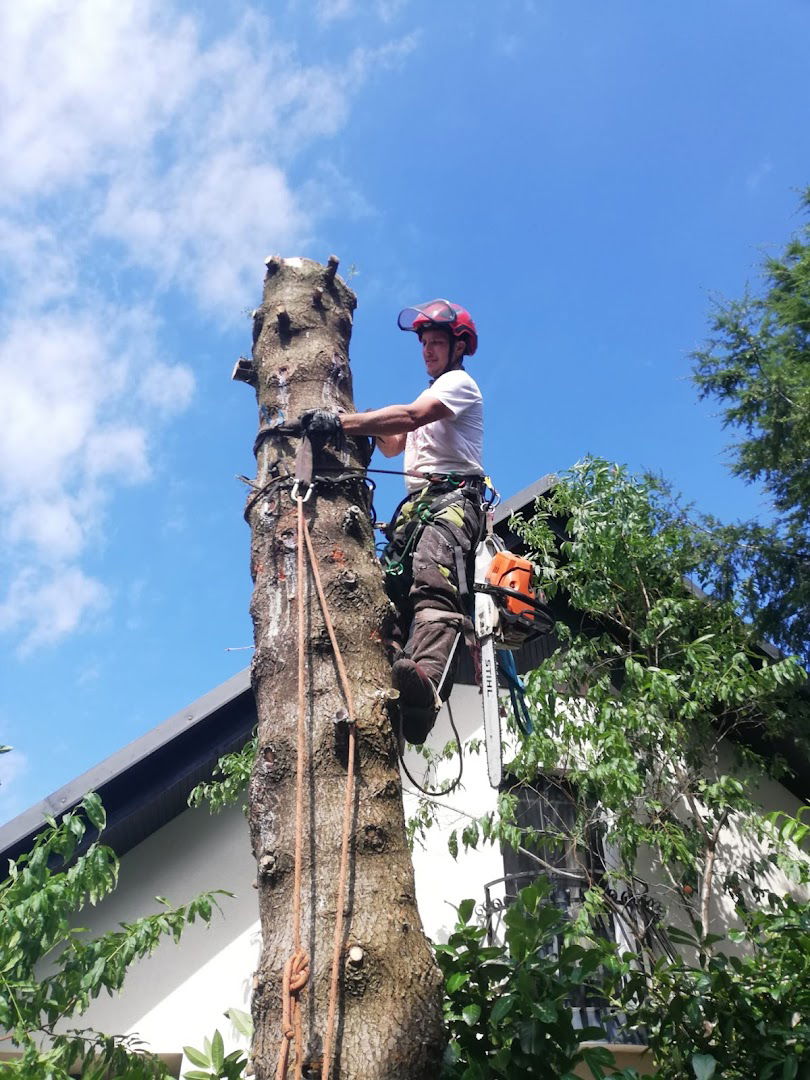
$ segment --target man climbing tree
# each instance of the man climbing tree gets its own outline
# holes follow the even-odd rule
[[[470,629],[466,599],[468,559],[483,530],[483,402],[479,387],[463,367],[464,356],[475,354],[478,342],[476,327],[468,311],[442,298],[400,311],[398,326],[418,334],[430,386],[410,405],[391,405],[364,413],[340,414],[323,410],[309,411],[300,417],[303,429],[334,440],[342,434],[373,436],[384,455],[390,458],[405,450],[405,480],[408,494],[396,511],[388,531],[388,545],[383,556],[386,588],[400,616],[393,637],[393,684],[399,693],[399,713],[402,735],[412,743],[423,744],[434,724],[439,709],[452,690],[455,647],[461,632]]]

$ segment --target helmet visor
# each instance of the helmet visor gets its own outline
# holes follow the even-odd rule
[[[398,325],[401,330],[417,330],[426,323],[453,324],[457,318],[457,313],[447,301],[439,299],[403,309],[398,316]]]

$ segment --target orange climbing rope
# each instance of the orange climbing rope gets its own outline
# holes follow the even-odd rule
[[[303,797],[304,787],[306,694],[305,675],[305,580],[304,547],[309,557],[309,563],[324,621],[331,643],[348,714],[347,774],[344,800],[340,866],[336,905],[336,914],[327,1020],[325,1031],[321,1080],[329,1080],[332,1064],[345,900],[348,869],[356,749],[354,700],[328,608],[308,526],[303,513],[303,505],[311,490],[303,497],[297,485],[293,490],[297,511],[298,651],[298,703],[295,848],[293,919],[294,953],[285,966],[283,984],[282,1040],[275,1080],[286,1080],[290,1042],[295,1041],[295,1079],[300,1080],[302,1074],[303,1050],[299,996],[309,978],[309,959],[301,947],[301,893],[303,834]]]
[[[306,742],[305,737],[306,700],[305,669],[305,596],[306,586],[303,545],[301,539],[305,524],[303,516],[303,500],[300,496],[296,499],[298,532],[297,569],[298,660],[297,760],[293,903],[293,954],[285,965],[282,990],[282,1039],[276,1073],[276,1080],[286,1080],[290,1042],[295,1040],[295,1079],[300,1080],[302,1074],[303,1044],[299,1000],[299,995],[308,980],[309,959],[301,947],[301,897],[303,830],[303,802]]]

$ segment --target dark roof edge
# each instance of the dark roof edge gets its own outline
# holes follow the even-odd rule
[[[509,519],[512,514],[527,508],[533,508],[535,501],[553,488],[559,479],[557,475],[551,473],[545,475],[515,494],[510,496],[496,507],[494,514],[494,523],[499,524]]]
[[[0,853],[10,849],[20,841],[40,828],[47,816],[57,817],[74,807],[87,792],[97,790],[153,754],[184,731],[191,729],[230,702],[251,690],[250,668],[245,668],[170,717],[165,721],[128,744],[5,824],[0,829]]]

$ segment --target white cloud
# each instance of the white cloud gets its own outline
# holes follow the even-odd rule
[[[354,0],[319,0],[316,6],[316,13],[319,19],[325,22],[329,22],[352,15],[356,12],[357,5]]]
[[[42,196],[62,185],[79,184],[89,172],[113,170],[122,152],[129,157],[151,141],[156,131],[187,94],[196,47],[193,26],[189,18],[157,19],[153,5],[130,0],[41,0],[26,4],[0,4],[0,38],[4,43],[4,62],[0,76],[0,170],[4,177],[4,198],[9,200],[35,188]]]
[[[0,6],[0,37],[4,42],[4,66],[0,76],[0,168],[5,180],[0,202],[18,212],[35,190],[39,199],[58,190],[83,192],[79,244],[96,234],[120,243],[133,262],[156,273],[164,286],[177,281],[203,304],[234,315],[269,250],[293,249],[308,242],[315,212],[297,197],[288,170],[299,151],[317,139],[335,135],[347,122],[351,99],[372,72],[400,61],[416,44],[413,35],[381,46],[355,50],[342,68],[303,63],[292,48],[278,42],[267,21],[249,11],[231,33],[204,48],[193,20],[153,3],[130,0],[42,0],[37,4]]]
[[[6,287],[28,304],[33,300],[41,306],[73,292],[76,286],[76,269],[74,261],[60,246],[54,230],[46,224],[33,221],[22,222],[0,215],[0,280],[5,280]]]
[[[27,804],[17,792],[17,782],[23,778],[29,771],[29,763],[25,754],[13,748],[10,752],[0,755],[0,825],[12,819],[24,810]],[[6,740],[0,735],[0,744],[4,744]],[[6,873],[6,866],[2,871]]]
[[[141,375],[138,390],[140,396],[144,403],[166,415],[184,411],[194,394],[194,376],[187,366],[178,364],[172,365],[162,362],[157,362],[148,366]]]
[[[12,582],[6,598],[0,605],[0,631],[17,635],[16,650],[24,656],[38,647],[51,644],[77,629],[82,622],[104,611],[109,605],[111,598],[110,592],[102,583],[89,577],[76,567],[69,567],[51,572],[29,569],[22,571]]]
[[[326,201],[317,180],[306,184],[295,177],[296,157],[316,140],[335,136],[347,122],[352,99],[373,73],[401,62],[415,46],[415,36],[356,51],[336,65],[308,62],[281,38],[271,21],[249,10],[225,33],[203,32],[199,16],[158,0],[31,0],[0,6],[3,63],[0,73],[0,346],[0,583],[0,630],[16,635],[23,650],[43,646],[79,629],[110,602],[110,591],[83,568],[91,546],[104,544],[106,509],[118,488],[150,479],[153,456],[166,420],[187,407],[195,388],[191,367],[166,355],[160,347],[162,327],[153,313],[154,295],[178,287],[208,316],[236,320],[257,285],[264,256],[275,250],[294,250],[313,236],[320,213],[364,212],[348,178],[333,186]],[[382,19],[393,15],[400,0],[377,0],[375,11]]]
[[[34,496],[13,506],[6,528],[5,539],[19,545],[33,545],[42,560],[47,561],[54,557],[57,561],[77,558],[82,552],[85,542],[85,531],[81,519],[81,512],[75,500],[63,494],[46,498]]]
[[[106,506],[115,489],[150,478],[149,448],[160,415],[185,407],[193,391],[194,379],[188,368],[151,358],[155,351],[150,318],[136,308],[124,313],[98,300],[91,310],[65,307],[15,317],[8,321],[0,349],[0,576],[8,590],[0,599],[0,630],[17,633],[22,650],[55,641],[80,627],[106,598],[106,590],[78,567],[90,544],[103,538]],[[174,394],[174,402],[159,401],[158,374]]]
[[[122,484],[138,483],[147,479],[151,475],[146,452],[146,434],[143,428],[132,426],[123,427],[99,427],[89,435],[84,450],[85,457],[84,468],[88,478],[96,479],[106,475],[117,476]]]
[[[252,162],[248,149],[229,148],[208,156],[205,161],[185,160],[163,176],[124,178],[111,189],[100,226],[107,234],[125,244],[133,261],[156,272],[163,282],[179,281],[204,304],[214,306],[235,318],[242,297],[253,294],[263,259],[271,250],[293,248],[303,242],[309,227],[307,215],[298,205],[280,169]]]
[[[21,316],[10,322],[0,346],[0,492],[15,495],[31,489],[56,490],[63,485],[108,393],[103,377],[105,350],[99,326],[90,318],[62,310],[51,320],[39,315]]]
[[[773,170],[773,164],[770,158],[765,157],[756,167],[750,171],[745,180],[745,185],[749,193],[753,194],[757,192],[764,181]]]
[[[316,7],[316,15],[323,22],[328,24],[338,19],[359,16],[366,17],[370,10],[384,22],[391,22],[406,6],[408,0],[376,0],[372,3],[367,0],[318,0]]]

